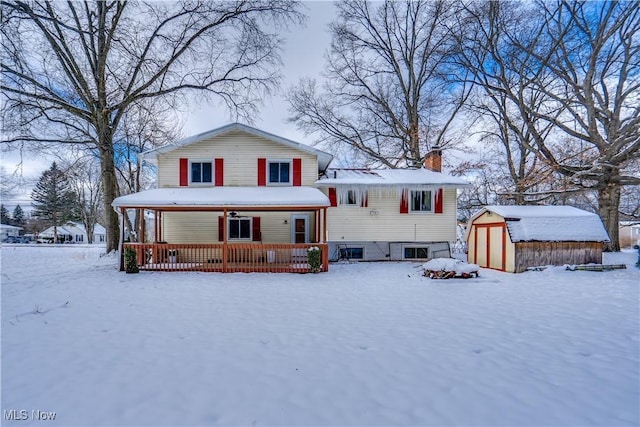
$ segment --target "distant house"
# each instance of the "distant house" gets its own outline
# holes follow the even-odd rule
[[[619,241],[620,247],[631,247],[635,245],[640,245],[640,221],[624,221],[619,223]]]
[[[602,253],[603,243],[610,240],[599,217],[593,213],[567,206],[487,206],[472,216],[469,221],[466,234],[469,261],[482,267],[511,272],[523,272],[529,267],[548,265],[602,263]]]
[[[0,240],[2,240],[10,236],[19,236],[20,231],[24,228],[5,224],[0,224]]]
[[[70,222],[62,226],[57,226],[58,243],[90,243],[83,223],[77,222]],[[105,243],[106,230],[101,224],[94,225],[93,242],[95,244]],[[54,227],[52,226],[39,233],[39,241],[44,242],[53,243],[54,237]]]

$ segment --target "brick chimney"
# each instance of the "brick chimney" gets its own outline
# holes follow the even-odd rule
[[[442,151],[439,146],[433,146],[430,152],[425,156],[424,163],[425,168],[432,171],[437,172],[442,172]]]

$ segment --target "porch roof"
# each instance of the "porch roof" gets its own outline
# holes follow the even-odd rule
[[[177,208],[181,207],[188,208],[241,208],[256,207],[260,208],[273,207],[290,207],[294,208],[305,207],[326,207],[330,205],[328,197],[318,189],[309,187],[208,187],[206,188],[161,188],[144,191],[116,198],[111,205],[115,208]]]

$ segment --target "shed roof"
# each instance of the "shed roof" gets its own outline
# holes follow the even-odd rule
[[[304,144],[287,139],[241,123],[236,122],[211,130],[185,138],[172,144],[167,145],[154,149],[142,153],[143,158],[148,161],[155,162],[158,155],[211,138],[229,133],[235,131],[241,131],[249,134],[267,139],[277,143],[303,151],[317,156],[319,169],[323,171],[327,168],[333,157],[331,154],[325,152]]]
[[[322,207],[329,206],[330,202],[326,195],[316,188],[306,187],[209,187],[205,188],[161,188],[144,191],[116,198],[111,205],[115,208],[122,207],[141,208],[145,207],[156,208],[163,207],[167,208],[180,207],[285,207]]]
[[[598,215],[576,208],[568,206],[486,206],[471,217],[469,224],[486,212],[491,212],[501,216],[505,219],[511,242],[538,241],[590,241],[602,242],[609,241],[608,235]],[[467,228],[467,238],[469,232],[471,227]]]
[[[425,169],[328,169],[325,177],[317,181],[315,184],[321,187],[346,186],[373,186],[390,187],[413,186],[462,187],[470,184],[462,179],[445,174],[432,171]]]

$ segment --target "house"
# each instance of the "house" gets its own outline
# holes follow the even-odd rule
[[[60,243],[89,243],[85,226],[79,222],[69,222],[62,226],[58,226],[56,230],[54,230],[53,226],[47,228],[38,235],[38,241],[45,243],[53,243],[55,231],[56,231],[57,231],[58,241]],[[93,235],[93,243],[96,244],[104,243],[106,236],[106,230],[101,224],[95,224]]]
[[[619,243],[621,248],[628,247],[632,247],[635,245],[640,245],[640,222],[636,221],[621,221],[619,225]]]
[[[371,261],[386,260],[423,260],[450,256],[450,242],[456,242],[457,188],[465,186],[466,181],[424,168],[420,169],[386,169],[380,170],[358,169],[330,169],[316,182],[317,186],[327,192],[331,203],[328,213],[328,241],[331,259],[354,259]],[[438,150],[430,152],[429,156],[440,155]]]
[[[465,184],[460,180],[429,170],[359,170],[329,169],[332,155],[309,146],[277,136],[243,124],[233,123],[144,153],[143,158],[157,166],[157,188],[116,198],[112,205],[121,218],[121,236],[153,236],[136,242],[121,242],[120,248],[134,250],[141,269],[158,270],[305,272],[311,271],[307,255],[310,249],[317,247],[321,251],[322,271],[328,270],[329,258],[373,259],[421,259],[448,252],[448,241],[455,241],[456,217],[456,187]],[[154,217],[153,230],[145,230],[147,221],[139,221],[138,230],[126,230],[126,218],[135,209],[140,217]],[[119,267],[123,268],[122,250]]]
[[[569,206],[486,206],[471,217],[468,223],[466,235],[469,262],[477,264],[482,267],[511,272],[523,272],[529,267],[552,265],[602,263],[603,242],[609,241],[607,233],[599,217],[595,214]]]
[[[0,224],[0,241],[5,239],[8,237],[18,237],[20,233],[20,231],[24,228],[5,224]]]

